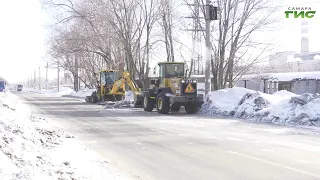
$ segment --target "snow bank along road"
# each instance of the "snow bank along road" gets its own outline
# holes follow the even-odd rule
[[[279,179],[284,180],[320,180],[320,136],[316,129],[315,131],[269,125],[248,123],[240,120],[235,120],[209,117],[198,115],[189,115],[182,113],[160,115],[155,112],[147,113],[140,110],[109,110],[97,105],[87,104],[75,99],[56,97],[22,92],[16,94],[25,99],[26,103],[34,106],[34,113],[44,114],[68,132],[73,134],[84,143],[108,159],[119,171],[129,174],[133,179],[152,180],[232,180],[265,180]]]

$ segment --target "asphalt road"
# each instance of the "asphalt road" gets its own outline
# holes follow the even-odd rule
[[[24,101],[32,106],[33,113],[37,115],[50,118],[54,123],[68,132],[72,133],[85,144],[99,153],[122,172],[131,175],[132,179],[153,180],[286,180],[320,180],[320,135],[314,131],[270,125],[250,123],[239,120],[226,119],[196,115],[188,115],[181,112],[167,115],[160,115],[155,112],[147,113],[140,110],[108,110],[98,105],[88,104],[75,99],[56,97],[22,92],[16,94],[24,99]]]

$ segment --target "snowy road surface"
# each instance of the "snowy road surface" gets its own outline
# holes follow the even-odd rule
[[[25,103],[28,103],[35,107],[33,113],[44,114],[68,132],[72,133],[79,139],[110,161],[119,171],[130,174],[133,179],[152,180],[237,180],[270,180],[274,179],[289,180],[315,180],[320,179],[320,136],[317,130],[312,131],[267,125],[247,123],[243,121],[209,117],[198,115],[189,115],[182,113],[178,113],[166,115],[160,115],[155,112],[147,113],[140,110],[106,110],[97,105],[87,104],[75,99],[65,98],[21,92],[17,94],[25,99]]]

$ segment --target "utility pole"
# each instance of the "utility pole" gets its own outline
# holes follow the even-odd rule
[[[60,67],[59,63],[59,59],[57,63],[58,70],[56,71],[58,71],[58,75],[57,80],[58,80],[57,85],[58,92],[60,92],[60,86],[59,88],[60,85],[60,81],[59,83],[60,79],[60,76],[59,78],[60,72],[59,65]]]
[[[82,69],[79,69],[78,78],[78,90],[82,89],[81,88],[81,84],[80,77],[82,73]]]
[[[29,75],[28,82],[28,88],[32,87],[31,86],[32,79],[32,75]]]
[[[211,50],[210,33],[210,21],[211,23],[210,14],[210,0],[206,0],[205,17],[205,40],[206,44],[205,55],[206,53],[205,60],[205,94],[208,94],[211,90],[211,77],[210,73],[211,67]]]
[[[36,68],[34,71],[34,80],[33,87],[35,90],[36,84]]]
[[[39,66],[39,90],[41,90],[41,75],[40,70],[41,66]]]
[[[184,18],[191,18],[193,22],[192,28],[190,29],[186,29],[186,31],[191,31],[192,33],[192,46],[191,59],[189,72],[188,76],[190,77],[193,74],[199,74],[201,72],[196,70],[200,68],[200,66],[203,66],[202,59],[200,59],[200,54],[202,50],[201,47],[201,34],[200,32],[205,30],[202,27],[201,29],[201,24],[200,19],[204,19],[204,18],[199,16],[200,12],[200,5],[198,0],[194,0],[194,4],[187,4],[188,6],[194,6],[193,8],[190,7],[191,10],[192,8],[192,12],[193,12],[191,16]]]
[[[77,93],[79,89],[79,64],[78,57],[76,54],[75,59],[75,70],[74,85],[74,89]]]
[[[48,88],[48,64],[47,62],[46,71],[46,91]]]

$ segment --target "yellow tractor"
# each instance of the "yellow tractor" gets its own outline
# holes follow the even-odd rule
[[[92,95],[86,97],[86,102],[90,102],[97,103],[95,102],[116,101],[120,101],[124,99],[125,93],[126,91],[130,90],[133,92],[134,98],[134,106],[137,107],[142,106],[143,98],[141,94],[141,90],[138,86],[135,81],[131,79],[129,72],[125,71],[124,72],[109,70],[103,70],[99,72],[99,80],[98,82],[97,91],[92,93]]]
[[[196,113],[203,103],[203,96],[197,96],[197,81],[194,79],[186,78],[185,74],[184,63],[180,62],[161,62],[163,63],[158,63],[159,67],[159,76],[156,81],[152,79],[150,83],[154,85],[154,87],[147,90],[143,93],[143,105],[144,111],[151,112],[155,106],[159,114],[166,114],[170,111],[179,111],[181,106],[184,106],[187,113],[191,114]]]

